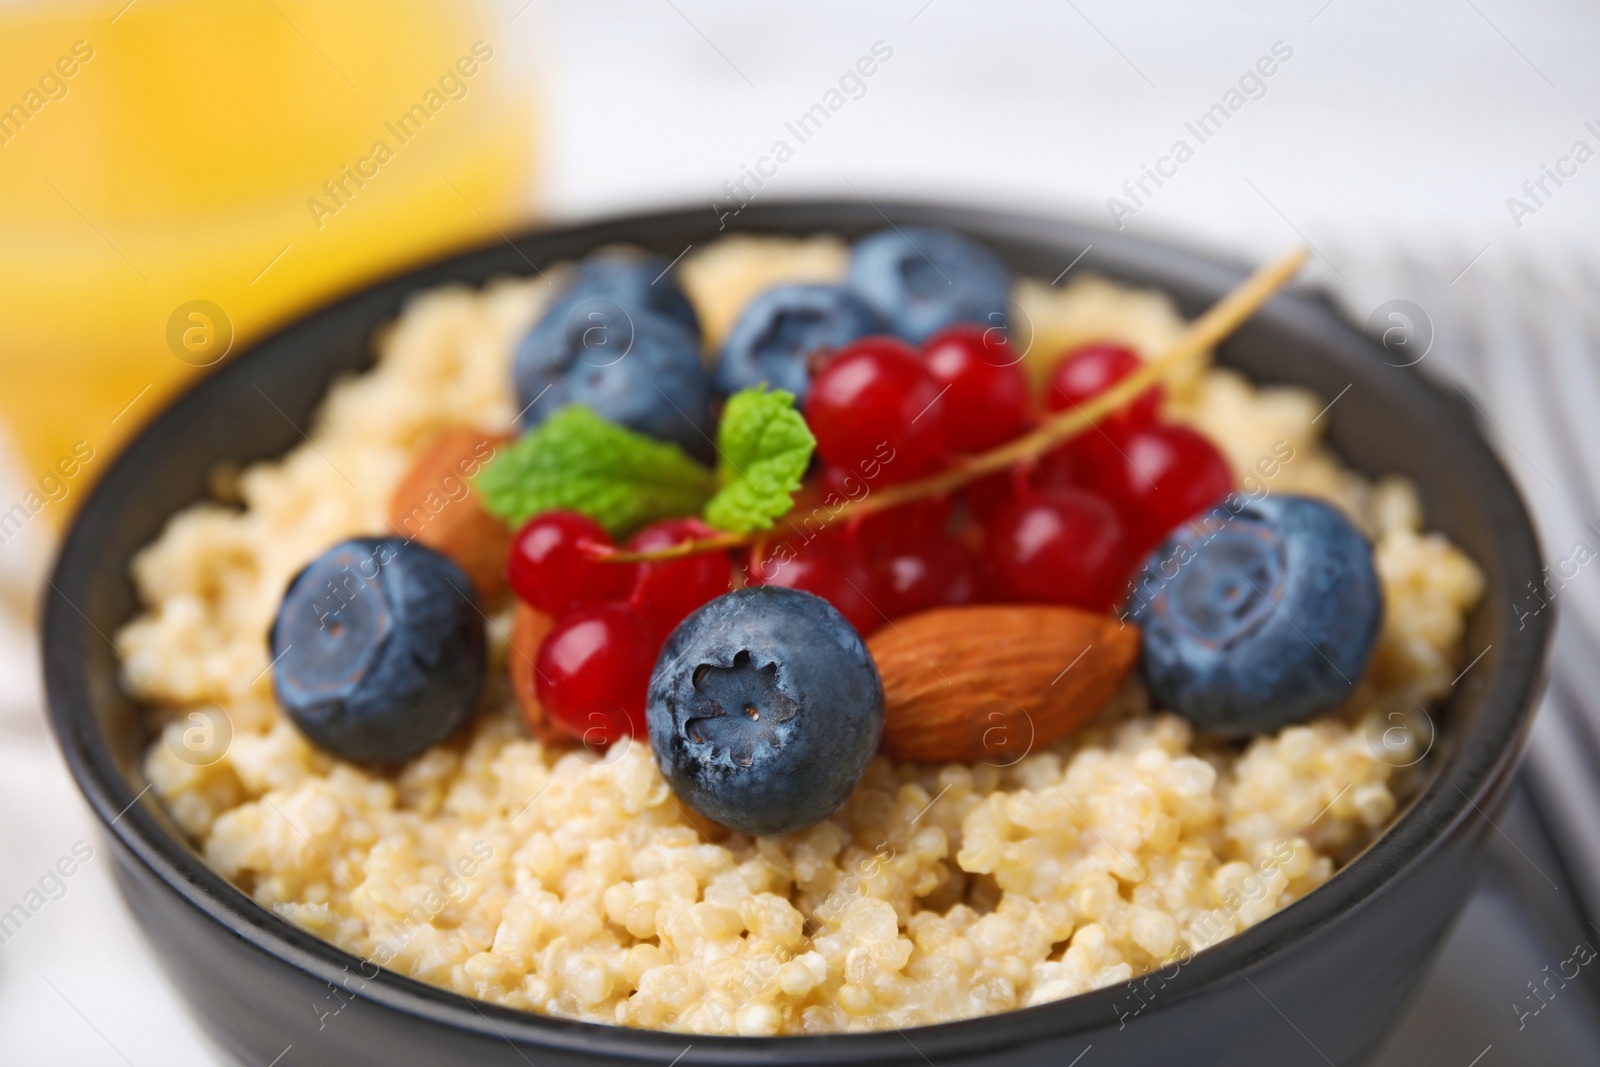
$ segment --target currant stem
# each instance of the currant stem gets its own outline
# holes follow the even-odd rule
[[[925,478],[889,486],[844,505],[821,521],[825,525],[861,513],[892,507],[922,498],[947,494],[970,482],[1037,457],[1061,443],[1089,429],[1104,416],[1125,405],[1187,361],[1214,347],[1241,325],[1297,274],[1309,256],[1309,249],[1300,248],[1259,269],[1190,324],[1170,349],[1086,402],[1048,420],[1030,432],[992,450],[963,458],[960,465]],[[610,552],[599,557],[608,562],[660,561],[739,547],[771,534],[762,530],[753,534],[725,533],[646,552]]]
[[[593,553],[597,561],[612,563],[664,561],[712,551],[732,549],[750,543],[758,535],[727,532],[704,538],[685,541],[660,549],[640,552],[609,549],[598,549]]]

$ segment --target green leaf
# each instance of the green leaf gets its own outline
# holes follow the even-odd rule
[[[759,386],[740,391],[728,399],[720,423],[718,445],[721,456],[718,475],[722,487],[706,506],[704,516],[709,525],[739,534],[769,528],[793,506],[793,494],[800,486],[816,443],[790,393]]]
[[[718,488],[714,474],[675,445],[655,440],[603,419],[584,406],[568,406],[500,453],[473,482],[489,510],[515,526],[542,511],[567,508],[591,516],[618,539],[650,521],[696,513]]]

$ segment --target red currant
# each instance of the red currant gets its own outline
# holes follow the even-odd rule
[[[1234,485],[1228,462],[1204,436],[1186,427],[1159,422],[1118,437],[1083,435],[1081,484],[1110,502],[1117,509],[1127,533],[1131,560],[1136,562],[1178,525],[1224,497]]]
[[[658,632],[666,634],[691,612],[729,590],[732,567],[727,552],[704,552],[678,559],[642,563],[637,565],[635,583],[628,602],[642,612],[650,625]],[[663,549],[683,542],[711,536],[715,531],[700,520],[690,517],[659,522],[640,530],[626,545],[627,550],[643,552]]]
[[[1141,367],[1143,362],[1130,346],[1110,342],[1095,342],[1071,351],[1058,363],[1051,375],[1046,395],[1046,406],[1053,412],[1073,410]],[[1157,384],[1133,398],[1129,404],[1101,421],[1101,425],[1117,429],[1147,425],[1155,419],[1164,395],[1163,389]]]
[[[839,520],[842,526],[853,529],[861,545],[869,552],[878,546],[931,531],[943,530],[948,524],[954,503],[948,495],[917,499],[891,508],[856,513],[849,518]],[[826,467],[815,482],[818,501],[814,512],[798,511],[801,521],[813,514],[819,519],[831,516],[847,503],[869,498],[874,487],[863,477],[841,468]]]
[[[1020,494],[998,512],[986,527],[984,548],[992,600],[1061,603],[1096,611],[1108,611],[1124,585],[1128,563],[1117,513],[1106,501],[1080,490],[1058,489]]]
[[[781,586],[810,592],[827,600],[864,636],[883,624],[884,616],[876,605],[878,593],[874,576],[866,557],[856,542],[842,531],[830,528],[807,539],[804,534],[791,534],[759,544],[751,555],[748,571],[748,584]]]
[[[557,510],[534,515],[513,538],[506,564],[507,580],[519,599],[548,614],[556,615],[576,605],[623,597],[632,585],[634,568],[625,564],[605,563],[595,559],[591,549],[612,547],[612,541],[603,528],[591,518],[576,512]]]
[[[610,602],[578,606],[557,619],[541,646],[536,661],[536,689],[541,706],[550,719],[592,747],[607,745],[623,736],[643,736],[646,731],[644,715],[647,687],[660,644],[640,617],[626,603]]]
[[[826,363],[815,376],[806,398],[804,413],[822,458],[834,466],[864,470],[874,462],[882,466],[877,479],[882,485],[909,480],[933,472],[939,465],[945,452],[944,433],[945,408],[940,386],[910,347],[891,338],[868,338],[846,347]]]
[[[1083,455],[1085,450],[1083,442],[1087,436],[1096,434],[1096,429],[1091,428],[1078,437],[1070,440],[1046,452],[1039,457],[1030,482],[1035,488],[1048,489],[1081,487],[1083,480],[1082,472],[1087,462]]]
[[[1087,429],[1077,436],[1046,452],[1039,457],[1030,480],[1032,485],[1040,489],[1063,488],[1084,488],[1090,486],[1092,473],[1096,467],[1107,462],[1107,457],[1117,457],[1123,441],[1133,428],[1115,417]]]
[[[923,346],[923,361],[939,387],[947,390],[944,397],[946,447],[954,453],[977,453],[997,446],[1019,435],[1028,423],[1027,384],[1015,357],[1001,332],[970,324],[953,326],[929,339]]]
[[[1020,485],[1025,488],[1027,481],[1027,469],[1025,464],[1008,470],[1002,470],[979,478],[967,484],[962,491],[964,501],[970,515],[979,522],[987,521],[1011,500]]]
[[[880,595],[878,604],[889,617],[893,618],[939,606],[970,603],[975,599],[977,588],[977,559],[974,553],[957,539],[943,532],[935,532],[919,539],[888,546],[873,555],[872,565]]]

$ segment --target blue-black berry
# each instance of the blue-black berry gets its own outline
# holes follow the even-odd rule
[[[741,589],[715,599],[693,613],[669,635],[651,679],[645,716],[658,765],[683,802],[702,815],[752,836],[786,833],[813,825],[840,807],[857,784],[878,747],[883,725],[884,695],[877,669],[856,630],[822,598],[796,590],[771,586]]]
[[[574,283],[553,303],[518,346],[513,359],[513,380],[523,427],[531,429],[568,404],[583,404],[604,418],[656,439],[674,442],[701,458],[711,457],[711,381],[701,362],[699,325],[691,306],[668,277],[651,283],[653,260],[594,256],[579,266]]]
[[[917,345],[940,330],[957,323],[972,322],[1003,329],[1007,325],[1006,311],[1010,277],[1006,267],[993,252],[974,240],[946,229],[908,226],[880,230],[861,239],[854,247],[846,284],[892,326],[899,337]]]
[[[1304,497],[1275,496],[1232,510],[1225,504],[1180,529],[1152,552],[1134,579],[1129,616],[1142,627],[1142,672],[1156,705],[1182,714],[1203,729],[1230,736],[1275,730],[1334,707],[1350,694],[1367,667],[1380,627],[1383,600],[1369,545],[1346,517],[1330,505]]]
[[[297,575],[286,592],[271,634],[275,690],[284,709],[311,742],[337,758],[365,764],[394,762],[413,756],[454,733],[471,715],[484,681],[486,664],[484,622],[472,584],[458,565],[438,552],[402,538],[354,538],[335,545]]]
[[[787,390],[803,401],[810,387],[814,360],[867,335],[887,332],[888,325],[853,293],[842,287],[816,284],[790,284],[768,289],[751,302],[729,332],[714,375],[717,390],[727,395],[760,384]]]

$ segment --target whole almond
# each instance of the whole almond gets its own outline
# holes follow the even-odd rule
[[[513,629],[507,654],[510,679],[524,720],[531,733],[545,745],[569,745],[574,740],[569,733],[548,719],[537,696],[535,666],[540,646],[553,624],[553,618],[519,601],[515,611]]]
[[[389,523],[397,534],[439,551],[462,567],[487,607],[501,600],[505,591],[504,566],[511,535],[504,522],[487,511],[468,481],[495,455],[496,448],[510,439],[508,435],[485,432],[473,427],[455,427],[440,432],[419,453],[390,498]]]
[[[984,605],[940,608],[908,616],[874,633],[866,643],[880,671],[885,694],[884,751],[899,759],[924,762],[961,761],[1010,765],[1034,749],[1061,739],[1087,721],[1117,693],[1139,655],[1139,629],[1110,617],[1062,606],[1026,605]]]

